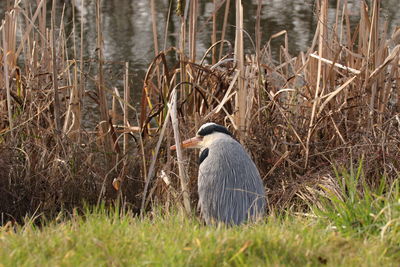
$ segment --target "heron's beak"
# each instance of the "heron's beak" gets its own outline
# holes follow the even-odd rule
[[[199,143],[203,140],[203,138],[199,136],[197,136],[186,140],[182,142],[181,146],[183,147],[181,148],[195,148],[199,147]],[[172,150],[176,150],[176,145],[174,145],[169,148]]]

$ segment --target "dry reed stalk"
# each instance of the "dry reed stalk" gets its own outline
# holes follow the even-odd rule
[[[316,113],[317,106],[319,105],[319,97],[320,91],[323,91],[323,88],[320,88],[321,79],[322,71],[322,62],[319,58],[318,62],[317,79],[314,98],[311,115],[307,136],[306,145],[305,157],[305,161],[304,168],[307,169],[308,165],[310,149],[310,143],[312,132],[314,125],[314,121]],[[319,36],[318,53],[321,58],[322,56],[323,58],[325,29],[326,29],[325,25],[327,25],[327,20],[326,16],[328,5],[327,0],[321,0],[318,23],[319,25]]]
[[[150,2],[152,21],[152,28],[153,36],[154,50],[155,56],[159,53],[158,42],[157,20],[156,16],[155,5],[154,0],[151,0]]]
[[[8,18],[6,18],[7,22],[8,22],[5,29],[4,29],[6,33],[7,49],[8,57],[7,55],[9,67],[11,70],[15,69],[17,61],[17,59],[15,55],[16,44],[17,40],[17,23],[18,13],[16,9],[10,11],[7,15]]]
[[[352,82],[358,77],[356,76],[354,76],[347,80],[347,81],[334,91],[331,92],[321,97],[321,100],[325,98],[327,99],[319,106],[319,110],[316,116],[317,117],[319,117],[327,104],[337,95]]]
[[[400,45],[397,45],[390,53],[383,63],[369,76],[371,77],[377,70],[381,70],[387,65],[391,63],[388,62],[392,62],[391,64],[392,64],[389,76],[392,77],[399,77],[399,67],[398,69],[400,50]],[[383,122],[385,109],[390,105],[389,98],[390,100],[391,91],[395,88],[399,88],[397,84],[397,86],[393,83],[387,82],[382,93],[379,108],[379,123],[382,124]],[[397,68],[396,66],[397,63]]]
[[[213,0],[214,8],[212,15],[212,26],[211,43],[212,45],[216,43],[217,37],[216,38],[217,26],[217,0]],[[213,46],[211,57],[212,65],[215,65],[217,61],[216,48],[217,47]]]
[[[129,75],[129,62],[126,62],[125,65],[124,86],[124,106],[123,121],[124,127],[128,128],[130,126],[129,121],[129,110],[130,96]],[[127,154],[129,147],[129,142],[128,135],[124,133],[123,144],[123,155],[127,155]],[[126,166],[127,162],[125,159],[125,164]]]
[[[358,43],[358,53],[364,56],[365,57],[367,57],[368,51],[368,34],[370,30],[370,23],[368,13],[368,5],[363,1],[360,6],[360,22],[359,26]],[[357,63],[361,65],[362,59],[361,59],[356,60],[360,62]],[[368,71],[367,69],[365,75],[368,75]]]
[[[217,105],[221,104],[221,101],[212,94],[210,93],[208,89],[206,89],[199,84],[195,83],[191,85],[195,88],[199,89],[205,95],[209,95],[210,99],[216,102]],[[228,110],[222,105],[221,108],[224,112],[226,117],[230,122],[232,126],[235,130],[239,130],[235,123],[235,119],[234,118]],[[206,115],[202,118],[202,121],[206,121],[210,119],[213,115],[217,113],[216,111],[219,111],[218,106],[212,110]],[[236,95],[236,92],[235,92],[230,95],[229,96],[226,92],[223,98],[227,101],[228,99],[232,98],[232,96]],[[234,86],[234,83],[231,83],[232,86]],[[196,125],[197,127],[198,129],[198,125]],[[225,98],[226,95],[226,100]]]
[[[246,89],[244,86],[245,80],[244,53],[243,38],[243,8],[241,0],[236,0],[236,26],[234,54],[235,61],[237,65],[237,69],[239,72],[238,85],[237,87],[238,89],[235,100],[235,109],[236,107],[235,120],[237,127],[238,125],[239,130],[244,132],[246,123],[245,124],[246,106],[246,98],[247,94]]]
[[[152,29],[153,35],[154,51],[156,57],[159,52],[158,38],[157,23],[157,18],[156,13],[154,0],[151,0],[150,3],[151,12],[152,20]],[[161,77],[159,68],[158,65],[156,69],[157,73],[157,84],[158,88],[161,88]]]
[[[397,46],[393,48],[390,52],[390,53],[385,59],[383,63],[376,67],[370,74],[368,78],[370,80],[371,80],[375,79],[377,75],[378,75],[384,70],[387,65],[398,57],[398,56],[400,52],[400,45],[397,45]]]
[[[225,0],[225,7],[224,18],[221,33],[221,43],[220,48],[219,55],[218,59],[220,60],[222,58],[223,50],[223,43],[224,45],[226,31],[228,18],[230,5],[230,0]]]
[[[38,27],[40,35],[40,44],[42,48],[47,47],[47,38],[45,35],[46,31],[47,13],[47,7],[44,3],[41,7],[38,20],[39,24]],[[41,56],[44,60],[46,63],[48,58],[47,53],[48,55],[47,51],[43,50],[40,52],[42,52]],[[41,1],[39,0],[36,0],[36,1],[38,5]]]
[[[180,96],[182,101],[187,96],[187,92],[184,89],[184,85],[187,80],[186,66],[185,62],[186,62],[185,52],[186,40],[186,10],[189,4],[189,3],[185,1],[185,10],[184,14],[181,15],[181,25],[180,29],[179,46],[178,46],[180,51],[179,55],[180,65],[180,78],[181,88],[180,92],[181,92]]]
[[[258,0],[257,6],[256,17],[255,34],[256,52],[257,62],[261,61],[260,60],[261,42],[262,37],[261,28],[261,14],[262,4],[262,0]]]
[[[83,97],[85,89],[84,76],[83,60],[84,52],[84,24],[85,23],[81,23],[80,34],[81,32],[80,39],[80,60],[79,58],[80,64],[80,68],[79,66],[80,72],[80,76],[79,80],[80,84],[79,93],[79,99],[83,101]],[[81,0],[81,8],[83,11],[85,0]],[[83,12],[81,12],[81,19],[80,17],[81,22],[83,22]],[[81,114],[79,112],[79,118],[81,118]]]
[[[103,61],[104,61],[103,56],[103,38],[102,27],[101,4],[101,0],[96,0],[96,21],[97,41],[98,63],[98,97],[100,113],[102,124],[101,122],[102,137],[104,141],[104,145],[105,151],[109,152],[113,151],[113,143],[111,139],[109,123],[109,118],[107,110],[108,110],[107,106],[107,102],[105,92],[104,84]]]
[[[323,62],[331,65],[336,67],[350,72],[357,75],[361,73],[361,71],[356,69],[350,68],[352,67],[345,66],[341,64],[335,62],[322,57],[317,55],[313,53],[309,56],[315,58]]]
[[[258,71],[258,67],[257,60],[255,56],[253,56],[247,61],[252,63],[245,67],[245,78],[246,76],[244,87],[244,89],[245,87],[247,92],[245,102],[246,103],[245,110],[245,129],[249,129],[251,123],[252,111],[255,102],[254,99],[256,96],[256,92],[258,95],[258,81],[257,77]]]
[[[79,89],[78,69],[76,60],[74,61],[73,68],[73,83],[70,92],[66,116],[64,122],[63,132],[67,134],[72,140],[79,141],[79,131],[81,127],[81,111],[80,98],[81,100]]]
[[[294,69],[293,63],[291,59],[291,57],[289,53],[289,46],[288,35],[286,31],[285,30],[284,39],[284,45],[283,49],[281,46],[281,52],[280,50],[281,56],[280,54],[281,58],[284,58],[284,60],[287,64],[284,65],[284,72],[285,72],[287,77],[289,77]]]
[[[75,12],[76,6],[76,0],[72,0],[71,2],[72,8],[72,32],[73,50],[73,59],[77,59],[76,39],[76,22],[75,24],[76,18]],[[65,2],[64,4],[64,8],[66,6]]]
[[[238,71],[236,71],[230,84],[227,91],[226,92],[222,100],[221,101],[215,109],[215,113],[219,113],[220,111],[226,103],[228,101],[236,94],[234,93],[230,94],[240,74],[240,72]]]
[[[196,62],[196,49],[197,31],[198,11],[198,0],[191,0],[190,2],[189,27],[189,39],[188,37],[189,43],[189,57],[192,62]]]
[[[169,23],[171,15],[172,5],[173,1],[170,1],[168,11],[166,22],[166,24],[164,28],[164,35],[163,50],[164,52],[167,48],[167,43],[168,31]]]
[[[198,28],[197,30],[198,12],[198,0],[192,0],[191,2],[190,0],[189,19],[189,26],[188,39],[189,57],[189,61],[194,62],[196,62],[196,48],[197,34]],[[189,100],[191,107],[188,111],[190,114],[194,114],[199,101],[198,97],[197,96],[195,92],[193,97]],[[189,79],[190,77],[189,81],[193,81],[195,80],[194,76],[195,76],[194,72],[190,67],[187,72]]]
[[[166,118],[163,123],[163,124],[159,137],[157,144],[154,151],[150,165],[145,181],[145,185],[143,191],[141,204],[140,211],[141,216],[143,217],[145,211],[146,205],[146,201],[148,188],[150,183],[153,178],[155,170],[155,166],[161,145],[162,142],[164,138],[166,128],[168,124],[169,120],[170,113],[170,109],[167,110]],[[144,159],[144,155],[143,153],[143,157]]]
[[[380,63],[379,60],[378,55],[376,55],[376,48],[378,40],[378,33],[377,28],[378,30],[379,5],[380,1],[374,0],[372,4],[373,8],[372,9],[372,16],[371,21],[369,27],[369,34],[368,41],[367,56],[366,61],[372,63],[372,68],[375,68]],[[377,81],[375,80],[371,86],[371,96],[369,105],[370,109],[370,127],[374,124],[373,114],[375,109],[375,104],[376,100],[375,100],[377,92]],[[367,66],[365,73],[365,84],[368,84],[369,71]],[[372,57],[372,60],[369,58]]]
[[[340,44],[339,38],[339,26],[341,25],[339,21],[340,15],[340,8],[341,4],[342,4],[340,0],[338,0],[336,4],[335,17],[335,22],[333,26],[332,36],[338,44]]]
[[[7,100],[8,121],[11,134],[14,127],[13,121],[12,110],[11,95],[11,91],[9,77],[9,69],[8,58],[9,50],[7,45],[7,41],[6,32],[7,27],[4,20],[3,22],[3,26],[4,25],[2,33],[3,41],[3,66],[5,78],[4,80],[6,89],[7,99]]]
[[[337,62],[338,61],[341,54],[342,49],[340,45],[339,38],[339,33],[338,33],[340,25],[339,20],[340,14],[341,8],[340,10],[341,1],[339,0],[336,5],[335,16],[335,21],[333,25],[333,28],[329,37],[327,34],[326,45],[330,37],[332,39],[331,46],[331,47],[328,51],[328,56],[326,53],[325,56],[335,59],[333,61],[333,62]],[[328,90],[335,87],[335,82],[338,77],[337,73],[334,69],[334,66],[330,66],[328,71],[327,72],[327,80],[328,78],[327,86]],[[328,29],[328,24],[327,27]]]
[[[58,88],[58,72],[57,61],[56,40],[55,28],[56,4],[56,0],[53,0],[52,3],[51,21],[52,43],[52,71],[54,102],[54,112],[55,128],[57,133],[60,133],[61,129],[60,108],[60,102]]]
[[[117,112],[116,107],[117,109],[116,103],[117,105],[116,100],[117,100],[115,95],[112,95],[111,106],[111,114],[109,114],[111,118],[111,121],[112,125],[116,124],[117,120]],[[114,91],[116,91],[119,89],[115,88],[114,87]]]
[[[77,50],[76,47],[76,30],[75,19],[76,21],[75,12],[76,0],[72,0],[72,6],[73,16],[72,14],[73,24],[72,34],[73,42],[73,63],[74,61],[73,68],[73,81],[72,88],[70,94],[70,100],[68,104],[68,111],[67,115],[72,114],[72,121],[70,129],[68,131],[68,134],[71,139],[78,142],[80,137],[79,133],[81,126],[81,93],[79,81],[82,83],[82,79],[79,79],[78,74]],[[81,73],[83,72],[81,64]],[[65,134],[67,131],[64,130]],[[83,47],[81,47],[82,52]],[[63,125],[66,126],[66,123]],[[83,25],[83,23],[80,24]],[[63,128],[66,129],[66,127]]]
[[[183,202],[187,214],[191,214],[190,200],[188,186],[188,182],[189,180],[186,173],[185,169],[183,165],[183,157],[179,129],[177,109],[177,102],[178,98],[176,93],[176,89],[175,87],[171,93],[171,101],[169,104],[169,108],[172,125],[173,129],[177,155],[177,159],[181,189],[182,190]]]
[[[14,126],[13,112],[11,98],[12,90],[11,85],[13,79],[9,78],[14,76],[14,73],[17,68],[17,58],[15,53],[16,49],[17,23],[18,14],[16,9],[13,9],[5,13],[5,19],[2,23],[3,41],[3,62],[4,80],[3,80],[6,91],[7,107],[8,119],[8,123],[11,133]],[[19,78],[15,75],[16,80]]]
[[[123,130],[122,134],[123,138],[122,154],[122,169],[119,174],[117,178],[113,180],[112,185],[118,192],[117,200],[121,199],[122,195],[122,190],[120,190],[121,185],[124,184],[125,177],[127,172],[128,164],[128,156],[127,158],[129,145],[128,133],[129,133],[128,129],[130,126],[128,117],[129,111],[130,94],[129,79],[129,62],[125,62],[124,86],[124,99],[122,104],[121,99],[119,95],[118,89],[114,87],[115,95],[112,96],[117,98],[123,112]],[[114,131],[117,135],[118,129]],[[119,136],[115,142],[117,144]]]
[[[160,60],[163,65],[163,73],[164,71],[163,83],[160,91],[162,95],[159,99],[163,99],[163,104],[168,101],[166,100],[169,93],[169,88],[171,83],[170,79],[168,65],[167,67],[165,56],[165,52],[160,52],[153,60],[146,72],[146,73],[142,90],[140,112],[140,122],[139,124],[142,129],[144,135],[146,136],[148,132],[149,123],[148,116],[146,119],[148,108],[153,111],[152,97],[150,93],[152,90],[153,85],[152,80],[155,71],[158,67],[158,62],[159,64]],[[163,113],[159,121],[162,122],[165,113]]]
[[[378,36],[378,40],[380,39],[378,46],[377,44],[376,60],[376,64],[378,65],[382,63],[382,59],[386,58],[388,54],[388,48],[385,44],[388,38],[388,23],[387,21],[384,23],[382,37]],[[384,105],[388,104],[385,100],[385,95],[388,95],[391,88],[390,89],[389,83],[386,83],[386,86],[382,89],[384,90],[378,90],[378,95],[377,106],[378,114],[377,123],[381,126],[384,119],[383,113],[384,109]],[[380,73],[378,82],[376,83],[379,84],[384,83],[385,75]]]
[[[59,40],[64,40],[64,48],[60,50],[65,51],[63,55],[67,58],[60,61],[65,62],[72,62],[66,67],[70,70],[72,66],[72,78],[69,71],[67,72],[68,76],[68,83],[70,84],[69,101],[65,101],[67,102],[66,112],[64,122],[63,131],[71,140],[76,141],[80,141],[81,115],[81,94],[80,89],[81,85],[79,83],[80,80],[78,76],[78,67],[76,46],[75,21],[75,11],[73,10],[73,35],[72,33],[73,41],[73,60],[70,61],[68,54],[65,50],[67,46],[65,36],[64,17],[65,3],[64,5],[63,12],[61,17],[60,30],[60,35]],[[73,8],[75,7],[75,0],[72,3]],[[82,68],[82,62],[81,65]]]
[[[72,88],[73,82],[72,73],[73,71],[71,67],[73,66],[73,60],[69,60],[70,54],[67,50],[68,44],[67,46],[67,41],[68,37],[66,36],[64,18],[66,5],[64,3],[61,15],[59,30],[58,40],[58,44],[56,47],[58,51],[58,57],[56,57],[57,63],[57,68],[60,69],[58,76],[59,80],[60,80],[59,85],[61,81],[65,81],[66,85]],[[60,87],[59,90],[60,99],[64,99],[68,94],[67,90],[60,91]],[[68,108],[68,104],[67,101],[62,101],[64,102],[63,109]]]
[[[351,35],[351,26],[348,9],[348,5],[347,0],[344,1],[343,10],[343,14],[342,12],[343,19],[341,19],[345,22],[346,28],[343,27],[343,30],[346,36],[345,40],[346,44],[346,46],[350,48],[350,50],[353,46]],[[346,59],[346,65],[353,66],[354,62],[353,63],[354,60],[350,54]]]
[[[123,100],[122,102],[120,97],[118,89],[114,87],[113,102],[114,105],[114,99],[118,101],[123,112],[123,130],[116,129],[114,133],[122,133],[123,139],[123,149],[122,151],[123,155],[122,164],[122,168],[117,178],[114,179],[112,183],[113,187],[118,191],[118,200],[122,196],[122,192],[121,187],[124,183],[128,168],[129,134],[133,131],[140,131],[140,127],[131,127],[129,121],[130,96],[129,75],[129,62],[125,62],[124,85],[124,91]],[[114,111],[117,107],[112,107]],[[115,117],[117,114],[115,111]],[[116,142],[118,141],[119,137],[118,137]]]

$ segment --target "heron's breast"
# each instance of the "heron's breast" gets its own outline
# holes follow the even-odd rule
[[[200,154],[199,163],[200,161],[199,172],[199,178],[206,180],[211,182],[217,179],[228,179],[236,177],[242,173],[244,167],[246,168],[253,167],[249,165],[250,158],[247,153],[243,149],[236,141],[233,140],[228,142],[221,142],[216,144],[212,144],[202,151]]]

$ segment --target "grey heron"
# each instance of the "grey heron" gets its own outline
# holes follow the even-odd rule
[[[182,142],[182,148],[200,148],[198,178],[198,184],[199,204],[200,212],[206,223],[211,224],[222,222],[228,225],[238,225],[248,221],[252,221],[262,216],[265,210],[266,200],[264,187],[257,168],[255,164],[239,142],[232,138],[232,134],[223,126],[213,123],[205,123],[199,129],[195,137]],[[173,145],[170,149],[175,150],[177,146]]]

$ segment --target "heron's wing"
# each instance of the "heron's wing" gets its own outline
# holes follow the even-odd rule
[[[253,217],[257,213],[262,213],[265,205],[265,193],[257,168],[249,156],[244,150],[239,143],[233,140],[230,142],[222,142],[209,147],[209,154],[199,167],[199,178],[198,182],[199,194],[199,205],[203,216],[208,224],[213,220],[222,221],[229,224],[238,224],[249,219],[249,215]]]

